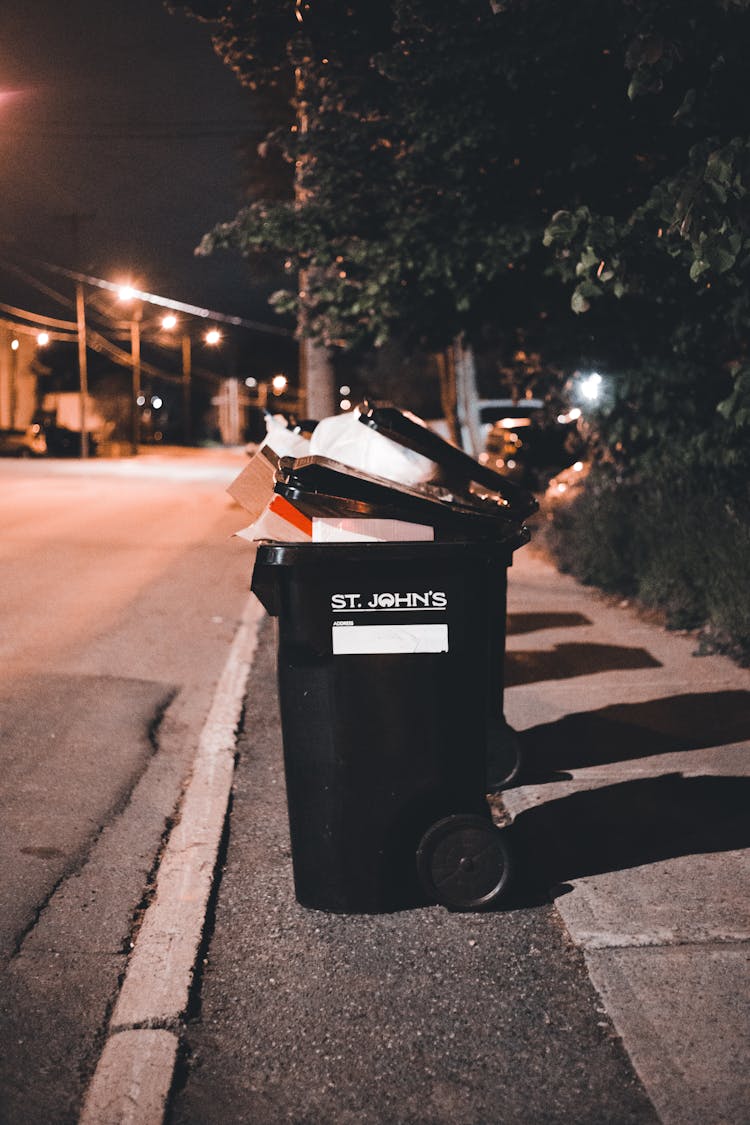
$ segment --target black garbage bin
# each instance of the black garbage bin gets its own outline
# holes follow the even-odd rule
[[[252,587],[268,611],[279,618],[278,667],[285,768],[296,895],[302,905],[343,912],[392,910],[421,900],[415,857],[427,830],[447,817],[468,814],[490,820],[485,798],[487,757],[492,748],[501,754],[508,742],[502,708],[502,662],[504,647],[505,574],[511,558],[507,547],[470,543],[369,543],[361,544],[266,544],[259,546]],[[507,864],[501,854],[498,872],[485,881],[459,880],[450,905],[478,906],[504,886]]]
[[[499,899],[508,886],[512,860],[504,834],[493,825],[487,803],[488,763],[496,779],[511,780],[518,767],[517,745],[503,715],[503,663],[505,644],[506,580],[513,552],[529,535],[505,503],[395,485],[320,458],[282,461],[275,490],[311,515],[355,514],[428,523],[437,528],[435,542],[261,543],[257,553],[251,587],[269,613],[278,618],[278,678],[295,893],[302,906],[337,912],[383,912],[432,901],[457,909],[480,909]]]

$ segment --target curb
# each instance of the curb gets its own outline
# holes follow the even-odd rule
[[[162,1121],[171,1086],[179,1045],[179,1022],[187,1007],[233,781],[235,742],[263,609],[253,596],[247,602],[199,740],[192,773],[181,803],[179,821],[171,832],[158,870],[155,896],[147,910],[133,948],[108,1029],[108,1039],[86,1094],[78,1125],[156,1125]]]

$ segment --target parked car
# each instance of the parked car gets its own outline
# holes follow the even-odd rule
[[[23,429],[6,429],[0,430],[0,456],[6,456],[24,458],[43,456],[47,451],[46,437],[41,426],[35,424]]]
[[[582,443],[574,421],[550,421],[545,415],[540,400],[523,400],[506,408],[504,416],[493,418],[486,433],[485,451],[480,458],[482,462],[525,487],[543,492],[554,475],[580,458]]]
[[[64,427],[54,425],[45,428],[47,451],[50,456],[58,458],[65,457],[81,457],[82,448],[81,433]],[[96,455],[97,443],[92,434],[88,436],[88,451],[90,456]]]

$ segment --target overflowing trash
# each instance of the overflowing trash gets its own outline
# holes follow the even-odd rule
[[[322,542],[450,541],[465,538],[525,539],[524,521],[537,507],[532,495],[445,441],[417,417],[388,406],[366,403],[352,412],[319,421],[309,437],[274,418],[269,419],[267,436],[239,477],[229,486],[230,495],[252,516],[252,523],[235,534],[250,541]]]
[[[309,439],[287,427],[285,421],[269,415],[267,419],[267,434],[247,465],[227,489],[235,501],[252,516],[252,524],[236,533],[238,537],[253,541],[265,539],[291,542],[311,540],[312,526],[309,518],[303,516],[274,492],[275,475],[282,457],[306,456],[309,452]]]

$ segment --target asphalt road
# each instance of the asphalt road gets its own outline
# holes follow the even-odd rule
[[[0,462],[0,581],[3,594],[3,627],[0,637],[0,1003],[0,1111],[5,1121],[74,1121],[75,1107],[97,1056],[99,1035],[120,976],[143,898],[246,599],[250,568],[249,546],[230,537],[243,520],[224,489],[246,462],[242,452],[163,452],[126,461]]]

